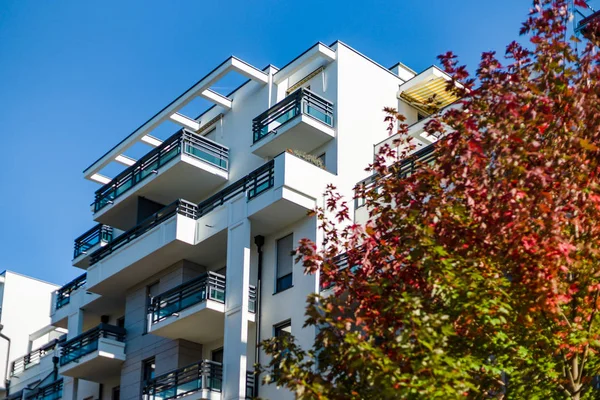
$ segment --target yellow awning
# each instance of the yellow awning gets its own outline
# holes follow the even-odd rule
[[[418,75],[404,84],[400,88],[400,97],[409,102],[428,111],[433,112],[449,105],[459,99],[452,91],[447,91],[447,85],[450,78],[439,69],[433,67]]]

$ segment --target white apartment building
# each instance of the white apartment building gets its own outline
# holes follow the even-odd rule
[[[329,183],[350,200],[356,184],[370,175],[365,171],[380,143],[390,140],[384,121],[383,106],[397,107],[406,116],[419,147],[426,147],[435,140],[423,134],[424,118],[455,100],[444,91],[448,77],[434,66],[418,74],[400,63],[388,69],[339,41],[328,46],[319,42],[280,69],[271,65],[261,69],[235,57],[228,58],[87,168],[84,177],[99,183],[91,209],[96,226],[75,240],[74,265],[86,273],[55,292],[51,317],[53,327],[69,330],[65,340],[57,344],[56,372],[43,390],[36,391],[34,399],[221,399],[227,400],[248,398],[291,399],[294,394],[271,385],[260,385],[253,375],[253,364],[269,361],[256,345],[259,341],[288,332],[294,335],[302,346],[312,346],[316,331],[303,328],[306,296],[320,290],[319,275],[304,275],[302,265],[295,265],[291,252],[302,237],[320,243],[322,237],[315,218],[306,213],[324,204],[323,193]],[[226,74],[240,74],[249,80],[227,95],[212,89]],[[199,116],[185,115],[183,108],[199,96],[215,104]],[[151,132],[168,120],[183,128],[167,138],[156,138]],[[127,155],[127,150],[140,143],[148,145],[148,153],[137,161]],[[115,177],[103,176],[103,168],[116,161],[127,168]],[[359,203],[349,202],[358,219],[365,217]],[[434,94],[437,102],[433,107],[426,101]]]
[[[30,343],[29,334],[41,329],[50,323],[50,318],[48,312],[50,308],[52,294],[59,286],[11,271],[6,270],[0,274],[0,323],[2,327],[0,334],[5,337],[0,337],[0,398],[6,395],[7,378],[10,374],[8,361],[15,359],[31,351],[31,346],[48,340],[48,335],[41,335]]]

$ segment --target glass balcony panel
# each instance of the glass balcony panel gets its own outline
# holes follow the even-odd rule
[[[321,121],[329,125],[333,124],[332,123],[332,119],[331,116],[325,113],[317,108],[313,107],[308,104],[305,103],[304,106],[305,113],[312,116]]]
[[[191,144],[186,144],[185,151],[187,153],[215,165],[225,169],[227,168],[227,164],[226,160],[218,157],[195,146],[189,145]]]
[[[184,309],[196,304],[197,304],[205,300],[206,300],[206,290],[207,289],[203,288],[197,292],[193,293],[182,298],[180,305],[180,309]]]

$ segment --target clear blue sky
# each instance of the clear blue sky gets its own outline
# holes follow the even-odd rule
[[[82,170],[230,55],[235,55],[260,68],[268,64],[282,66],[319,40],[327,44],[339,39],[386,67],[400,61],[418,71],[436,63],[436,55],[453,49],[473,70],[482,51],[503,50],[505,45],[518,37],[518,30],[532,3],[528,0],[478,0],[322,1],[306,0],[301,2],[232,0],[226,1],[172,1],[128,0],[92,2],[79,0],[59,1],[0,0],[0,134],[2,155],[0,159],[0,270],[10,269],[61,284],[83,272],[70,266],[74,239],[94,224],[89,206],[98,185],[84,180]]]

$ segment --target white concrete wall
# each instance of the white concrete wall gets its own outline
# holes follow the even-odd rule
[[[307,295],[314,292],[317,286],[316,275],[305,275],[302,264],[295,264],[293,268],[293,287],[278,293],[275,292],[276,284],[276,246],[277,240],[292,233],[295,247],[301,238],[317,239],[317,219],[312,216],[285,228],[265,238],[263,265],[262,308],[260,340],[266,340],[274,335],[274,326],[291,319],[292,333],[303,348],[310,348],[314,342],[315,332],[313,328],[304,328],[306,299]],[[294,399],[293,393],[272,386],[260,386],[259,395],[264,398],[275,399]],[[261,351],[260,360],[261,364],[266,365],[270,359]]]

